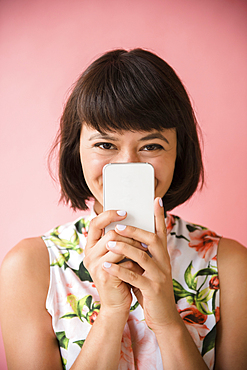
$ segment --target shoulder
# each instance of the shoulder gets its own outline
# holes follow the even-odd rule
[[[221,309],[225,311],[226,307],[234,309],[234,307],[237,303],[236,300],[244,302],[242,299],[245,299],[247,305],[247,292],[246,288],[247,274],[247,249],[242,245],[236,241],[231,239],[221,238],[218,248],[218,254],[217,258],[218,262],[218,269],[220,285],[221,297]],[[241,301],[239,295],[241,293]],[[245,289],[242,288],[245,286]]]
[[[218,268],[220,284],[221,296],[221,303],[226,302],[232,306],[236,304],[232,298],[240,293],[242,287],[246,285],[247,277],[247,249],[242,245],[236,241],[231,239],[222,238],[219,243],[217,261],[218,259]],[[245,287],[245,293],[241,291],[242,298],[246,298],[246,305],[247,303],[247,291]],[[230,302],[228,302],[228,298]]]
[[[22,287],[28,289],[29,284],[30,285],[38,284],[44,291],[48,290],[49,284],[49,257],[47,249],[44,242],[41,237],[36,237],[34,238],[25,239],[19,242],[5,257],[2,264],[0,272],[1,284],[1,288],[8,287],[8,292],[14,292]]]
[[[238,272],[236,271],[237,275],[243,272],[247,273],[247,248],[246,248],[238,242],[234,240],[225,238],[221,238],[219,243],[218,252],[218,260],[219,272],[223,277],[223,274],[228,274],[235,269],[239,270]]]
[[[39,262],[41,263],[41,267],[43,267],[44,263],[48,258],[48,254],[47,249],[44,242],[41,237],[35,237],[33,238],[24,239],[21,241],[8,252],[3,261],[2,266],[3,270],[16,267],[21,268],[20,264],[22,265],[29,266],[29,268],[32,268],[32,265]]]

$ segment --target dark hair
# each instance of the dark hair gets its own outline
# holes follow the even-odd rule
[[[163,60],[151,52],[141,49],[135,49],[128,51],[119,49],[111,51],[106,53],[92,63],[79,78],[75,84],[66,104],[60,122],[60,130],[54,147],[59,146],[59,177],[61,188],[61,200],[71,204],[71,208],[83,210],[87,209],[86,201],[93,196],[85,181],[81,165],[79,149],[80,145],[80,133],[83,122],[101,132],[107,131],[132,130],[150,131],[154,129],[160,130],[168,128],[176,128],[177,136],[177,155],[173,179],[170,187],[163,199],[166,210],[170,210],[183,203],[190,198],[197,188],[199,183],[203,184],[204,174],[200,147],[197,130],[198,125],[189,98],[183,85],[173,69]]]

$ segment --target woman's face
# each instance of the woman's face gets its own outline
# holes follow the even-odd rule
[[[103,209],[103,184],[102,171],[104,166],[109,163],[146,162],[150,163],[154,167],[155,175],[155,196],[163,197],[169,188],[173,177],[176,158],[177,141],[175,129],[165,129],[161,131],[153,130],[149,132],[143,131],[110,131],[103,134],[83,123],[81,132],[80,145],[80,153],[82,168],[86,182],[95,199],[95,204],[94,208],[96,213],[101,213]]]

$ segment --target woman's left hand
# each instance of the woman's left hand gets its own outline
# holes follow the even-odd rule
[[[122,236],[130,238],[145,244],[152,257],[145,251],[136,248],[126,243],[119,242],[113,243],[109,243],[106,247],[114,253],[123,255],[135,262],[138,266],[131,262],[123,265],[119,264],[111,264],[110,267],[103,267],[108,273],[117,277],[123,281],[130,284],[139,302],[143,306],[146,323],[155,333],[163,330],[163,328],[172,325],[179,320],[179,315],[176,308],[173,289],[170,260],[167,249],[167,235],[163,208],[161,198],[156,198],[154,204],[155,223],[156,233],[148,232],[128,225],[124,230],[120,230],[116,227],[115,231]]]

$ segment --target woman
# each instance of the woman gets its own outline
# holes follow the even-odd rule
[[[181,82],[171,67],[156,55],[141,49],[129,51],[117,50],[106,53],[90,65],[76,83],[66,105],[61,119],[60,132],[56,143],[59,147],[59,175],[61,186],[61,198],[75,209],[87,210],[87,200],[94,197],[94,209],[89,216],[53,229],[42,237],[23,240],[6,256],[1,269],[1,323],[9,369],[168,369],[243,369],[247,367],[246,343],[247,339],[247,322],[245,311],[247,300],[247,289],[238,289],[247,279],[247,250],[235,241],[223,238],[208,229],[186,222],[175,216],[165,213],[189,199],[203,181],[203,168],[196,121],[188,96]],[[153,165],[155,172],[155,234],[126,225],[116,226],[115,230],[104,234],[103,229],[112,222],[123,221],[126,217],[125,210],[103,211],[102,169],[106,163],[147,162]]]

